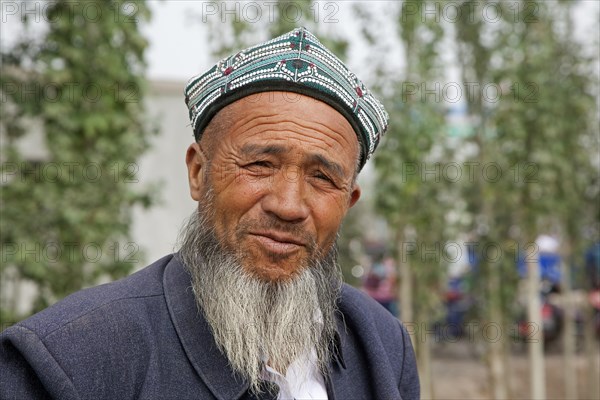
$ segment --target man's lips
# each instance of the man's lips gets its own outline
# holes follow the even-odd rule
[[[299,249],[299,248],[307,246],[304,241],[286,233],[274,232],[268,231],[270,232],[250,232],[249,234],[259,241],[259,243],[269,251],[275,253],[288,253]]]

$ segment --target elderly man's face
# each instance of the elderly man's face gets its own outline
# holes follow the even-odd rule
[[[353,180],[360,148],[355,132],[343,116],[327,104],[305,96],[280,92],[271,92],[253,95],[237,101],[226,107],[212,120],[199,144],[193,143],[188,150],[186,160],[188,166],[191,195],[194,200],[202,202],[209,190],[212,190],[212,219],[218,238],[224,246],[241,256],[243,267],[260,279],[272,281],[288,279],[301,269],[309,265],[309,260],[330,250],[344,216],[360,195],[360,190]]]

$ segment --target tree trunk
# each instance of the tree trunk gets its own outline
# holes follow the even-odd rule
[[[489,354],[490,371],[491,377],[491,391],[495,400],[508,400],[508,393],[506,385],[506,375],[502,342],[501,340],[493,341],[489,346],[490,351]]]
[[[488,287],[490,299],[490,322],[486,328],[482,333],[485,335],[484,339],[488,342],[489,353],[488,354],[491,389],[494,399],[499,400],[504,400],[508,399],[508,393],[506,385],[506,373],[503,342],[504,340],[503,323],[500,296],[500,280],[498,266],[490,262],[490,270],[489,274]]]
[[[508,398],[510,399],[514,398],[512,391],[512,384],[510,371],[512,371],[511,346],[511,340],[510,331],[511,327],[507,324],[505,319],[504,324],[506,328],[504,332],[503,338],[506,338],[503,342],[503,354],[504,364],[507,372],[505,375],[505,382],[504,382],[506,389]]]
[[[570,269],[564,261],[561,262],[562,288],[563,298],[564,320],[563,343],[564,373],[565,399],[578,399],[577,386],[577,375],[575,361],[576,344],[575,321],[575,313],[572,294],[571,284]]]
[[[543,335],[543,324],[541,312],[540,289],[540,272],[538,259],[529,255],[527,258],[528,284],[527,288],[528,302],[528,322],[532,332],[528,337],[528,345],[530,366],[531,399],[536,400],[542,400],[546,399],[545,386],[544,340]]]
[[[416,348],[416,352],[421,390],[421,399],[434,399],[432,368],[431,343],[428,339],[426,334],[422,336],[423,340],[419,340]]]
[[[585,328],[585,349],[587,361],[588,381],[588,399],[600,399],[600,381],[598,377],[600,373],[600,343],[596,338],[594,319],[595,317],[595,310],[588,304],[586,308]]]
[[[398,297],[400,301],[400,316],[402,321],[407,324],[411,324],[414,323],[413,312],[413,294],[412,290],[413,282],[413,278],[411,268],[408,259],[408,255],[403,253],[406,249],[406,243],[404,243],[404,236],[402,232],[403,227],[399,227],[396,235],[398,250],[397,262],[400,281]],[[415,339],[412,334],[415,330],[410,328],[411,338],[413,341],[413,345],[415,345]]]

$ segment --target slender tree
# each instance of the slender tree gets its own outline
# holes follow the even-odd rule
[[[394,17],[405,60],[405,70],[397,71],[393,78],[386,74],[382,76],[379,84],[390,116],[390,127],[375,158],[376,176],[376,209],[388,222],[393,239],[400,279],[399,294],[402,321],[417,328],[410,330],[415,334],[412,338],[417,354],[424,398],[434,397],[431,371],[431,343],[437,339],[430,335],[434,321],[434,311],[439,309],[439,284],[441,273],[441,257],[446,238],[444,216],[449,206],[448,191],[440,172],[443,167],[446,136],[445,106],[434,89],[445,78],[440,58],[440,44],[444,33],[442,27],[433,19],[423,19],[423,8],[435,9],[433,2],[425,1],[404,1],[393,13],[390,9],[389,15]],[[433,90],[433,94],[427,95],[427,90]]]
[[[593,134],[594,107],[597,101],[590,92],[596,86],[589,73],[589,61],[582,56],[577,43],[569,33],[568,2],[553,2],[521,1],[501,4],[502,20],[492,22],[484,20],[481,12],[465,13],[470,19],[462,18],[456,26],[464,85],[476,83],[481,87],[488,83],[496,85],[500,93],[490,101],[481,90],[469,95],[469,112],[477,124],[473,141],[478,147],[477,162],[481,165],[496,163],[508,179],[493,181],[481,179],[468,188],[470,209],[477,221],[484,222],[484,226],[474,227],[507,251],[506,243],[519,250],[527,265],[528,322],[532,330],[529,340],[531,398],[545,398],[543,325],[541,315],[538,253],[534,239],[545,230],[552,228],[565,239],[570,249],[576,243],[583,243],[581,234],[589,208],[586,198],[593,181],[591,146],[595,142]],[[503,321],[510,315],[505,299],[512,290],[504,290],[497,263],[487,262],[482,269],[488,283],[488,314]],[[497,347],[491,344],[491,373],[494,398],[508,397],[506,374]],[[514,270],[514,262],[502,261],[504,271]],[[464,2],[464,6],[476,10],[484,4]]]
[[[507,39],[517,44],[513,52],[498,49],[505,63],[497,69],[498,79],[510,82],[510,92],[506,93],[494,115],[494,124],[498,129],[498,138],[505,143],[522,143],[522,146],[507,146],[506,154],[512,164],[528,167],[529,176],[522,176],[526,181],[514,188],[519,204],[516,224],[521,227],[522,242],[531,243],[534,237],[544,229],[553,231],[562,241],[561,257],[566,264],[563,273],[563,297],[570,298],[570,267],[584,250],[586,231],[593,226],[595,204],[598,200],[596,171],[594,165],[598,147],[598,116],[595,111],[597,104],[597,82],[592,71],[593,59],[584,56],[581,46],[573,36],[572,2],[558,1],[553,3],[527,1],[520,4],[525,9],[535,10],[534,18],[512,21]],[[577,389],[574,362],[574,317],[570,301],[566,301],[566,320],[564,336],[565,353],[565,394],[567,398],[575,398]],[[543,366],[532,364],[532,398],[544,398]],[[539,266],[529,263],[530,298],[537,297],[538,288],[533,278]],[[531,361],[541,358],[541,344],[531,344],[530,349]],[[530,320],[542,326],[535,309],[529,309]]]
[[[47,23],[47,33],[37,39],[31,36],[2,52],[2,126],[2,156],[3,170],[1,224],[3,256],[1,274],[16,273],[18,279],[35,283],[38,291],[33,310],[37,311],[72,292],[95,283],[101,278],[118,278],[127,274],[141,255],[139,248],[130,238],[133,206],[150,206],[154,197],[151,190],[136,190],[137,159],[147,149],[151,130],[143,113],[145,50],[147,44],[139,29],[141,23],[150,17],[145,2],[111,1],[87,1],[74,3],[60,0],[45,6],[42,21]],[[23,317],[3,308],[3,319]],[[26,145],[39,136],[39,143]],[[26,21],[25,32],[31,27]]]
[[[484,17],[482,10],[487,4],[476,1],[465,1],[461,3],[459,17],[453,27],[456,37],[458,58],[469,118],[473,125],[473,135],[465,140],[476,148],[475,155],[467,161],[476,167],[472,179],[463,181],[464,192],[463,194],[472,223],[469,230],[477,243],[478,251],[478,265],[477,284],[473,287],[478,300],[478,316],[482,324],[494,324],[506,332],[506,309],[503,305],[502,289],[506,288],[501,277],[504,271],[511,268],[511,259],[506,257],[497,258],[488,256],[486,249],[495,248],[503,249],[502,254],[507,254],[504,238],[509,238],[509,228],[503,223],[507,208],[502,204],[508,197],[498,195],[506,185],[506,178],[503,182],[497,178],[507,166],[497,148],[490,119],[495,107],[482,88],[494,83],[491,60],[497,48],[495,43],[485,43],[486,36],[495,35],[496,40],[502,37],[502,31],[498,24],[492,25]],[[501,335],[499,340],[484,341],[488,349],[487,356],[492,396],[497,399],[507,399],[510,395],[504,352],[506,348],[507,335]],[[485,169],[489,166],[495,167],[495,172],[489,177]]]

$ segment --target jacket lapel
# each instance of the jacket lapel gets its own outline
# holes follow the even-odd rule
[[[371,317],[364,315],[364,311],[354,306],[352,301],[348,301],[349,294],[344,286],[338,305],[341,316],[338,320],[337,328],[339,337],[340,354],[343,354],[342,364],[331,363],[330,376],[331,393],[336,400],[351,398],[399,399],[398,388],[394,386],[395,379],[386,363],[387,354],[379,336],[372,323],[367,323]]]
[[[228,360],[217,347],[212,335],[210,328],[202,315],[199,311],[192,291],[190,277],[175,254],[166,267],[163,279],[164,291],[168,309],[174,326],[180,341],[190,362],[198,374],[217,399],[224,400],[238,399],[248,390],[248,383],[236,376],[228,364]]]

